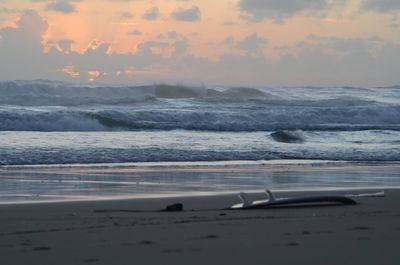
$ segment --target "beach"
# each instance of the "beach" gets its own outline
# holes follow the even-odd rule
[[[43,265],[99,264],[110,265],[139,264],[338,264],[342,265],[399,264],[400,216],[400,95],[398,87],[259,87],[168,85],[122,86],[90,85],[38,80],[34,81],[0,81],[0,265],[38,264]],[[265,199],[264,189],[271,189],[278,198],[294,198],[300,196],[354,194],[385,192],[385,197],[355,197],[357,205],[323,206],[252,210],[222,210],[240,202],[238,195],[241,191],[250,194],[251,199]],[[183,212],[165,212],[160,210],[177,203],[183,204]]]
[[[221,210],[240,201],[235,194],[212,196],[205,196],[74,202],[0,205],[0,264],[199,264],[373,264],[398,264],[400,257],[398,242],[400,238],[400,191],[396,189],[386,189],[384,197],[356,197],[357,205],[347,206],[325,206],[248,210]],[[373,193],[379,190],[347,190],[345,191],[284,192],[276,193],[276,197],[310,196],[320,194],[350,194]],[[181,212],[163,212],[157,211],[175,203],[182,203],[185,209]],[[250,195],[254,199],[264,198],[262,194],[255,193]]]
[[[274,0],[221,0],[217,1],[183,0],[138,1],[130,0],[28,0],[22,1],[0,0],[0,265],[71,265],[88,264],[111,265],[265,265],[400,265],[400,74],[400,0],[313,0],[280,1]]]

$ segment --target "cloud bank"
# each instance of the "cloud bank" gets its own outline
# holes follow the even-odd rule
[[[190,40],[173,30],[160,37],[159,41],[144,41],[138,44],[135,53],[124,53],[112,52],[111,44],[98,41],[93,41],[84,52],[76,52],[73,48],[74,42],[68,39],[60,40],[49,49],[45,49],[44,37],[50,25],[36,11],[28,10],[21,16],[15,27],[7,27],[0,30],[0,80],[23,79],[34,79],[38,78],[82,82],[121,83],[136,84],[156,82],[204,82],[213,84],[242,85],[362,85],[370,86],[400,83],[398,72],[400,65],[400,44],[387,42],[377,37],[361,38],[341,38],[334,36],[325,36],[311,35],[289,47],[280,47],[279,57],[274,59],[268,58],[263,51],[270,46],[268,40],[255,31],[239,40],[229,36],[222,44],[230,49],[214,60],[192,54]]]

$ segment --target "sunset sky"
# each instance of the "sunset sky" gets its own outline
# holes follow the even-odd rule
[[[146,84],[154,82],[235,85],[280,86],[321,85],[336,86],[340,85],[371,86],[400,84],[400,0],[51,0],[0,0],[0,80],[28,79],[46,79],[76,82],[88,82],[122,84]]]

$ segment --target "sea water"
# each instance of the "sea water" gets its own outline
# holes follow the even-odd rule
[[[50,189],[63,190],[69,185],[63,182],[67,176],[86,178],[88,173],[82,174],[74,170],[65,173],[65,167],[93,167],[104,165],[115,168],[119,164],[148,162],[168,167],[173,162],[192,163],[201,162],[211,166],[215,162],[239,165],[262,161],[316,161],[378,164],[400,162],[400,87],[369,88],[357,87],[239,87],[166,85],[136,86],[105,86],[83,85],[38,80],[0,82],[0,182],[7,183],[8,191],[1,194],[22,194],[39,197],[50,193]],[[189,173],[172,183],[173,189],[166,186],[172,175],[164,174],[165,170],[146,178],[155,183],[165,183],[156,189],[142,190],[142,195],[166,191],[195,191],[204,192],[212,190],[207,183],[215,183],[216,178],[222,186],[218,191],[253,189],[272,184],[265,180],[271,177],[263,171],[242,179],[237,186],[224,185],[227,176],[211,174],[211,179],[202,174]],[[41,174],[47,176],[38,190],[29,189],[19,192],[23,188],[17,183],[36,182],[41,178],[36,174],[27,174],[27,166],[46,168],[58,167],[63,174]],[[94,196],[100,196],[105,189],[87,184]],[[115,173],[105,177],[93,169],[91,175],[101,176],[104,185]],[[192,184],[197,181],[202,188],[196,189],[183,185],[188,178]],[[393,181],[386,181],[382,178],[379,186],[394,185]],[[345,186],[346,179],[336,177],[335,182]],[[133,193],[140,191],[139,187],[131,187]],[[79,188],[73,185],[71,195]],[[34,187],[32,183],[23,187]],[[56,186],[51,180],[58,181]],[[141,174],[140,181],[145,182]]]

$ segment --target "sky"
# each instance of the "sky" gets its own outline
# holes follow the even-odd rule
[[[44,79],[83,83],[116,84],[182,83],[243,86],[386,86],[400,84],[400,0],[394,0],[0,0],[0,80],[21,80]]]

